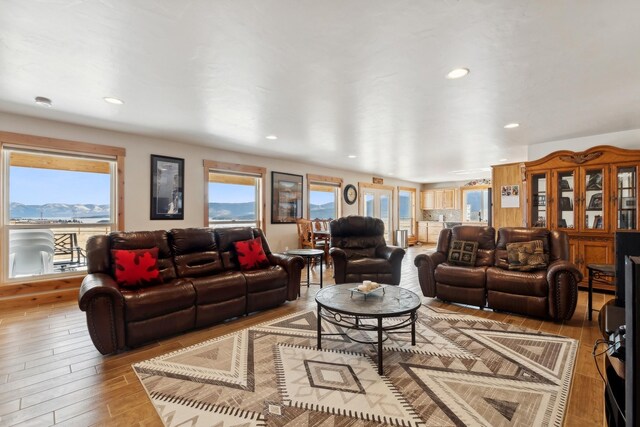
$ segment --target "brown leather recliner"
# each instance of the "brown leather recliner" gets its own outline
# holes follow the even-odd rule
[[[441,300],[479,306],[482,309],[486,304],[486,270],[494,264],[495,240],[495,231],[493,227],[485,227],[460,225],[449,229],[444,229],[440,232],[436,252],[429,254],[420,254],[415,258],[414,262],[418,269],[419,282],[424,295],[428,297],[437,297]],[[474,266],[453,265],[447,261],[451,243],[455,240],[478,242],[477,254]]]
[[[384,236],[384,222],[377,218],[358,216],[349,216],[330,221],[331,243],[330,254],[334,263],[335,284],[358,282],[369,280],[385,284],[399,285],[401,276],[401,265],[405,252],[401,247],[387,246]]]
[[[542,228],[513,228],[499,228],[494,267],[487,269],[487,290],[488,304],[491,308],[551,319],[558,321],[571,319],[576,307],[578,291],[578,284],[582,279],[582,273],[569,260],[569,243],[567,234],[562,231],[552,231]],[[526,272],[509,270],[506,245],[511,243],[535,241],[542,240],[544,253],[548,255],[548,268]]]
[[[272,253],[262,231],[256,228],[242,227],[226,229],[189,228],[166,231],[120,232],[91,237],[87,243],[87,263],[88,275],[84,278],[79,295],[79,307],[85,312],[90,336],[95,346],[103,355],[154,340],[282,304],[287,300],[294,300],[298,297],[301,271],[304,266],[303,258]],[[121,288],[114,279],[112,249],[146,249],[158,247],[158,262],[162,283],[147,287]],[[233,247],[233,242],[252,239],[260,236],[269,265],[256,270],[241,271]]]

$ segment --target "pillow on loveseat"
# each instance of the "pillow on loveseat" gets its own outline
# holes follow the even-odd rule
[[[454,265],[469,266],[474,266],[477,254],[478,242],[474,242],[458,240],[454,240],[451,244],[448,256],[447,262]]]
[[[548,264],[548,255],[544,254],[543,241],[541,240],[535,240],[526,242],[510,243],[506,245],[507,254],[509,266],[509,270],[528,271],[539,269],[546,269]]]
[[[163,283],[158,266],[158,254],[159,250],[156,246],[155,248],[146,249],[126,250],[122,249],[118,250],[112,250],[114,276],[119,286],[126,287],[137,287],[148,286]]]
[[[264,268],[269,266],[269,261],[263,249],[262,242],[260,237],[256,237],[255,239],[234,242],[234,246],[237,254],[241,270],[245,271],[250,270]]]

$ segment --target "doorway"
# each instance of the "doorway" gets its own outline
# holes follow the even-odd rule
[[[378,218],[383,221],[385,229],[385,239],[389,244],[393,244],[393,239],[394,217],[393,213],[395,210],[393,194],[394,187],[377,184],[373,184],[359,183],[360,191],[360,201],[359,212],[364,216],[368,216]]]

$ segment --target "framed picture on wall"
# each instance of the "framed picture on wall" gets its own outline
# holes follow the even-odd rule
[[[184,219],[184,159],[155,155],[151,155],[151,207],[150,220],[173,219]]]
[[[302,218],[303,212],[303,176],[277,172],[272,172],[272,203],[271,224],[291,223],[295,223],[297,219]]]

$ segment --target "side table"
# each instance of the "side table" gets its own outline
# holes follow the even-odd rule
[[[283,252],[288,255],[293,255],[300,256],[304,258],[307,264],[307,279],[306,283],[307,287],[312,284],[319,284],[321,289],[323,285],[323,258],[325,253],[323,250],[315,249],[292,249]],[[310,283],[310,267],[312,259],[318,259],[320,267],[320,283]]]
[[[606,282],[605,278],[615,278],[615,266],[612,264],[587,264],[588,274],[588,320],[592,320],[592,303],[593,283],[594,281],[609,284],[611,283],[607,281]]]

